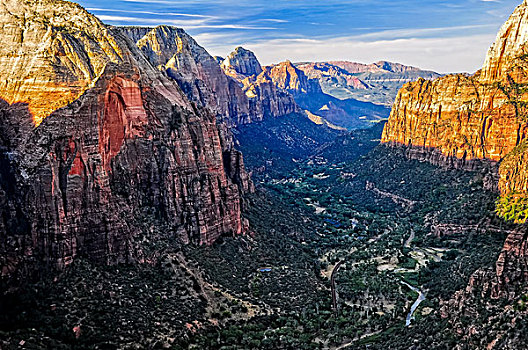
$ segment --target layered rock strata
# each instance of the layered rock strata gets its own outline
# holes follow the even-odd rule
[[[241,217],[241,193],[251,187],[240,153],[233,148],[225,125],[217,125],[215,117],[209,110],[192,104],[174,81],[160,73],[139,50],[134,43],[117,28],[108,27],[77,5],[59,0],[5,0],[0,2],[0,15],[4,24],[0,30],[5,41],[0,56],[2,89],[0,141],[0,270],[4,281],[51,269],[61,269],[80,256],[102,263],[113,263],[144,260],[147,242],[163,237],[183,243],[212,244],[219,236],[243,234],[247,228]]]
[[[265,67],[264,71],[258,79],[264,79],[264,77],[273,81],[276,86],[291,93],[292,95],[307,94],[322,94],[322,91],[317,80],[313,79],[309,79],[307,75],[301,70],[296,67],[289,61],[286,61],[279,64]]]
[[[159,26],[155,28],[143,28],[125,27],[121,29],[133,39],[138,47],[155,67],[164,72],[177,82],[190,100],[210,109],[217,114],[218,119],[231,125],[236,125],[248,123],[255,119],[255,111],[250,110],[249,100],[240,87],[237,81],[225,75],[215,59],[189,35],[182,29],[166,26]]]
[[[263,70],[261,65],[254,53],[241,47],[237,47],[236,49],[225,58],[221,64],[222,70],[228,75],[238,80],[242,80],[247,77],[254,76],[258,76]]]
[[[278,77],[270,74],[271,67],[262,67],[259,62],[254,53],[239,46],[221,63],[221,67],[225,74],[237,80],[249,100],[252,109],[255,113],[264,117],[284,116],[289,114],[302,112],[301,108],[297,105],[291,93],[284,84],[282,87],[277,80],[273,79]]]
[[[528,132],[526,103],[528,99],[527,89],[528,83],[527,37],[528,33],[528,4],[524,2],[515,11],[501,29],[494,44],[489,50],[483,69],[473,75],[450,75],[433,81],[421,80],[405,85],[398,94],[389,120],[383,132],[382,142],[390,144],[401,144],[413,148],[412,153],[421,158],[433,158],[450,163],[454,158],[458,164],[469,164],[476,160],[486,160],[492,162],[503,161],[499,171],[500,176],[499,187],[503,197],[510,197],[514,200],[527,197],[527,173],[524,164],[525,142]]]
[[[0,70],[4,79],[0,80],[0,98],[11,104],[18,102],[26,102],[37,126],[51,112],[67,105],[79,97],[94,84],[109,62],[120,63],[124,60],[123,53],[110,29],[93,16],[86,16],[86,12],[80,6],[64,2],[43,1],[23,2],[16,0],[5,0],[0,2],[0,20],[2,24],[2,43],[0,47]]]
[[[382,142],[394,146],[406,146],[411,157],[431,161],[440,165],[455,165],[473,169],[476,162],[492,164],[495,168],[498,186],[501,196],[497,206],[498,215],[521,224],[528,220],[528,170],[527,165],[528,103],[528,2],[524,1],[502,27],[486,58],[483,69],[472,75],[451,75],[432,81],[421,80],[406,85],[400,90],[382,137]],[[525,292],[528,279],[527,236],[525,227],[520,227],[513,232],[509,232],[506,242],[493,271],[478,270],[473,276],[466,290],[458,292],[442,309],[442,317],[449,317],[455,322],[461,315],[471,317],[480,316],[472,308],[498,298],[513,301]],[[460,329],[460,334],[474,334],[475,329]]]
[[[190,100],[213,111],[219,120],[232,127],[259,121],[267,117],[281,117],[299,110],[292,97],[265,81],[253,84],[256,76],[263,71],[255,55],[252,52],[239,47],[232,53],[219,65],[218,58],[213,57],[182,29],[166,26],[160,26],[155,28],[147,28],[127,27],[121,28],[136,44],[154,66],[176,81]]]

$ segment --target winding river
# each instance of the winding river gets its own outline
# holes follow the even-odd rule
[[[425,294],[419,289],[403,281],[400,282],[415,292],[417,292],[419,295],[417,299],[413,304],[410,311],[407,316],[406,321],[406,326],[410,326],[412,318],[413,320],[414,318],[414,314],[419,305],[426,299]]]

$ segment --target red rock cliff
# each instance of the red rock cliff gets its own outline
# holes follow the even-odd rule
[[[225,126],[216,124],[215,116],[206,109],[193,106],[175,82],[156,70],[131,41],[117,29],[108,27],[76,5],[58,0],[0,1],[0,15],[4,23],[0,30],[4,39],[0,51],[0,80],[9,86],[0,88],[3,93],[0,105],[0,223],[0,270],[3,278],[14,278],[42,270],[63,268],[80,255],[103,264],[145,259],[153,242],[163,239],[211,245],[219,236],[243,234],[246,229],[240,210],[240,193],[250,187],[241,156],[221,134],[228,135]],[[17,69],[6,69],[11,61],[7,48],[21,54]],[[36,46],[44,53],[28,59]],[[66,48],[63,40],[76,43]],[[21,16],[26,23],[19,29]],[[35,73],[35,80],[24,78]],[[39,127],[33,127],[37,115]],[[51,87],[40,82],[54,82]]]
[[[122,30],[135,41],[138,47],[155,67],[167,73],[168,76],[176,80],[189,99],[209,108],[216,113],[218,119],[231,125],[236,125],[250,122],[256,117],[250,109],[249,101],[236,80],[225,75],[215,59],[189,35],[182,29],[166,26],[159,26],[154,28],[123,27]]]
[[[500,163],[498,185],[501,195],[496,211],[504,218],[522,223],[528,219],[528,123],[528,4],[525,0],[514,12],[501,29],[494,44],[489,50],[483,69],[473,75],[451,75],[432,81],[421,80],[405,85],[398,94],[389,120],[383,132],[382,143],[408,146],[409,156],[444,165],[448,163],[463,167],[471,167],[477,162]],[[510,233],[492,276],[482,277],[478,273],[467,288],[472,289],[472,284],[484,285],[489,297],[497,298],[505,296],[514,299],[515,293],[510,292],[518,285],[525,285],[528,278],[525,267],[528,261],[526,253],[527,239],[524,227],[517,232]]]
[[[451,75],[432,81],[421,80],[405,85],[398,94],[389,120],[384,130],[382,139],[384,143],[410,145],[413,156],[428,159],[440,163],[455,161],[458,165],[469,166],[473,161],[482,159],[494,162],[505,160],[501,165],[499,186],[502,196],[517,200],[521,197],[525,200],[527,193],[527,173],[523,162],[526,138],[528,132],[526,103],[528,99],[526,87],[528,83],[528,58],[527,54],[528,28],[528,4],[524,2],[515,11],[501,29],[494,44],[489,51],[483,69],[473,75]],[[526,218],[515,217],[517,221],[525,221]]]
[[[270,67],[266,67],[262,68],[254,53],[238,46],[220,65],[225,74],[238,81],[250,102],[250,108],[258,117],[254,119],[260,120],[265,117],[278,117],[287,115],[293,113],[300,113],[302,110],[296,103],[290,92],[286,86],[280,86],[277,79],[278,75],[274,76],[270,75]]]
[[[248,77],[261,73],[262,69],[253,53],[245,49],[239,48],[225,59],[222,65],[182,29],[166,26],[160,26],[155,28],[124,27],[120,29],[134,40],[139,48],[154,66],[176,81],[190,100],[213,111],[219,120],[227,124],[231,127],[261,120],[266,117],[280,117],[293,112],[297,107],[292,97],[283,91],[279,91],[272,85],[263,84],[258,86],[252,86],[253,90],[249,92],[244,80]]]

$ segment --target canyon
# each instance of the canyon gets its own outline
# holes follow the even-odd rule
[[[501,162],[499,173],[500,179],[498,186],[502,194],[522,206],[527,189],[523,163],[527,125],[525,118],[525,101],[527,97],[524,87],[526,83],[526,40],[524,36],[528,18],[527,5],[525,1],[515,11],[501,29],[494,44],[489,51],[482,69],[473,75],[450,75],[433,81],[421,80],[406,85],[399,92],[387,125],[383,133],[382,142],[410,146],[419,158],[436,158],[438,163],[445,163],[452,159],[464,166],[475,160],[486,160],[493,163]],[[517,221],[524,222],[527,218],[519,217]]]
[[[212,55],[183,29],[165,25],[153,27],[108,26],[77,4],[59,0],[0,0],[3,40],[0,46],[0,348],[155,348],[328,349],[369,346],[376,349],[498,349],[519,349],[525,344],[524,325],[528,324],[527,253],[528,186],[526,101],[527,93],[528,0],[524,1],[502,27],[482,69],[474,74],[445,75],[387,61],[365,64],[348,61],[259,63],[256,53],[239,46],[224,58]],[[329,270],[342,266],[332,279],[338,285],[337,298],[331,300]]]
[[[305,62],[297,63],[296,66],[306,74],[311,79],[317,79],[324,92],[336,98],[343,100],[350,98],[365,102],[372,102],[390,107],[393,103],[396,95],[403,84],[422,78],[429,80],[441,77],[438,73],[396,63],[384,61],[368,64],[359,63],[347,61],[331,61],[327,62]]]

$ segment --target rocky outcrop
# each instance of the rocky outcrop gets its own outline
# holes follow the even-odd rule
[[[33,1],[5,0],[0,2],[0,20],[3,24],[2,31],[3,36],[0,48],[0,70],[5,78],[0,83],[0,98],[11,104],[17,102],[27,103],[35,125],[40,124],[43,119],[52,112],[67,105],[79,97],[94,84],[109,62],[119,63],[123,61],[123,53],[109,29],[93,16],[85,16],[85,12],[80,6],[67,3],[56,3],[50,0]]]
[[[498,209],[504,214],[512,209],[512,202],[526,197],[527,189],[527,173],[524,164],[525,141],[528,129],[526,114],[526,103],[528,97],[526,93],[528,60],[525,54],[528,37],[528,5],[525,1],[513,14],[500,31],[494,44],[490,49],[483,69],[472,76],[464,75],[451,75],[432,81],[421,80],[407,85],[400,90],[382,137],[383,143],[407,145],[419,150],[415,153],[427,159],[432,154],[441,154],[445,160],[456,159],[458,163],[470,163],[475,160],[482,159],[494,162],[505,160],[499,170],[500,176],[499,186],[503,197],[512,199]]]
[[[528,249],[526,243],[528,239],[526,228],[520,228],[508,234],[503,250],[499,256],[494,269],[480,269],[471,275],[467,287],[455,293],[453,297],[440,303],[439,316],[448,321],[448,329],[460,339],[462,344],[471,348],[504,349],[519,349],[525,342],[521,339],[523,329],[518,326],[526,315],[525,301],[526,289],[526,283],[528,279],[527,258]],[[460,345],[455,349],[463,349]]]
[[[507,238],[502,251],[500,254],[496,264],[495,275],[490,286],[489,292],[493,298],[504,296],[514,299],[522,292],[528,279],[528,233],[525,229],[521,229],[509,234]]]
[[[489,51],[483,69],[473,75],[451,75],[432,81],[421,80],[406,85],[400,90],[382,137],[382,142],[390,145],[407,147],[410,157],[426,160],[445,166],[457,165],[465,168],[474,166],[476,162],[495,165],[500,162],[497,181],[501,196],[496,210],[503,218],[522,223],[528,219],[528,193],[527,144],[528,120],[526,111],[528,78],[528,2],[524,1],[502,27],[495,42]],[[525,227],[520,227],[514,232],[510,232],[493,271],[480,269],[473,275],[466,290],[458,292],[442,309],[442,316],[451,318],[455,330],[457,321],[462,315],[477,320],[481,315],[476,308],[495,307],[498,315],[504,313],[503,304],[497,303],[494,307],[489,300],[497,299],[513,301],[523,293],[528,280],[527,263],[527,236]],[[458,334],[466,334],[469,340],[474,333],[469,329],[460,329]],[[484,323],[493,324],[493,318],[488,318]],[[476,323],[474,331],[483,325]]]
[[[242,82],[244,86],[244,91],[250,100],[251,105],[258,115],[265,117],[283,116],[294,113],[301,113],[302,111],[295,101],[293,97],[289,92],[277,87],[272,79],[267,75],[262,73],[257,77],[253,76],[245,79]]]
[[[286,61],[279,64],[265,67],[264,71],[258,79],[270,79],[278,87],[289,92],[293,95],[308,94],[321,94],[322,91],[317,80],[308,78],[304,72],[296,67],[289,61]]]
[[[420,80],[405,86],[399,93],[383,135],[383,142],[395,142],[411,146],[441,150],[441,154],[463,160],[484,159],[499,161],[516,147],[519,137],[524,137],[524,131],[516,115],[514,106],[508,104],[507,98],[499,89],[481,84],[476,76],[452,75],[434,81]]]
[[[241,154],[234,149],[224,125],[218,125],[211,111],[192,104],[174,81],[160,73],[119,29],[107,27],[76,4],[58,0],[10,0],[1,2],[0,13],[4,24],[0,31],[12,47],[0,50],[1,80],[9,87],[0,89],[16,96],[16,103],[6,94],[0,106],[0,217],[0,269],[3,281],[50,269],[61,269],[80,256],[103,263],[147,260],[149,247],[161,238],[183,243],[212,244],[219,236],[243,234],[247,228],[240,215],[240,193],[251,186],[244,168]],[[18,52],[15,69],[6,69],[13,52]],[[45,97],[45,90],[53,94]]]
[[[416,67],[408,66],[397,63],[382,61],[370,64],[365,64],[346,61],[332,61],[315,63],[309,62],[297,63],[296,67],[302,70],[311,79],[317,80],[323,92],[340,100],[353,99],[365,102],[370,102],[387,106],[392,105],[399,89],[406,83],[414,81],[420,78],[429,79],[433,79],[441,76],[437,73],[420,69]]]
[[[319,62],[317,63],[305,63],[296,65],[296,67],[303,71],[309,79],[316,79],[324,83],[320,84],[323,85],[326,81],[335,83],[346,86],[353,89],[369,89],[369,85],[362,81],[355,75],[336,65],[324,62]]]
[[[213,56],[213,57],[218,64],[221,65],[224,60],[224,58],[220,56]]]
[[[249,99],[252,109],[264,116],[273,116],[300,113],[308,111],[307,115],[312,121],[323,120],[322,124],[339,128],[352,129],[371,126],[373,122],[387,118],[389,111],[387,107],[367,102],[363,102],[349,98],[345,100],[331,96],[321,88],[325,86],[322,81],[327,78],[310,77],[299,67],[303,65],[296,65],[288,61],[273,65],[262,67],[257,63],[255,55],[242,48],[238,48],[221,65],[226,74],[236,78]],[[345,72],[340,67],[332,67],[333,71],[345,73],[350,81],[357,80],[353,75]],[[251,69],[247,67],[261,67],[260,69]],[[244,59],[249,62],[241,63]],[[260,74],[254,74],[261,70]],[[332,82],[332,86],[336,85]]]
[[[309,119],[315,122],[340,129],[352,129],[371,126],[373,122],[387,118],[389,111],[387,107],[367,102],[362,102],[351,98],[345,99],[337,98],[322,89],[326,86],[324,82],[328,78],[328,84],[335,86],[334,77],[325,75],[331,71],[346,77],[350,84],[366,85],[351,74],[336,66],[331,66],[327,72],[311,70],[306,67],[310,64],[293,64],[289,61],[262,67],[254,54],[244,48],[238,48],[222,62],[221,67],[227,75],[237,79],[250,102],[251,110],[262,116],[282,116],[294,113],[301,113],[306,112]],[[313,74],[309,77],[305,71]],[[326,64],[315,64],[321,67]]]
[[[349,73],[378,73],[382,72],[387,73],[414,73],[438,75],[438,74],[431,71],[425,71],[419,68],[411,66],[403,65],[403,64],[385,61],[379,61],[371,64],[367,64],[345,61],[331,61],[326,64],[333,65],[345,70]]]
[[[301,113],[302,111],[296,103],[293,97],[284,85],[279,84],[274,78],[278,78],[279,76],[270,74],[272,67],[268,67],[262,68],[256,57],[252,52],[241,47],[239,47],[222,62],[221,67],[227,76],[232,77],[238,81],[242,87],[242,89],[249,100],[251,110],[258,120],[268,117],[279,117],[294,113]]]
[[[254,53],[241,47],[237,47],[233,52],[229,54],[226,58],[221,64],[223,71],[228,75],[238,80],[242,80],[248,77],[255,76],[259,75],[263,70],[259,62]]]
[[[217,116],[218,120],[222,121],[232,127],[259,121],[267,117],[279,117],[300,111],[292,97],[284,91],[278,89],[267,79],[260,79],[257,83],[257,74],[263,72],[260,64],[252,52],[239,47],[219,65],[219,58],[213,57],[182,29],[165,26],[160,26],[152,29],[128,27],[121,28],[125,33],[135,41],[138,47],[149,59],[152,64],[176,81],[190,100],[213,111]]]
[[[166,26],[159,26],[155,28],[145,28],[123,27],[122,30],[135,41],[138,47],[155,67],[165,72],[168,76],[177,81],[180,87],[186,94],[189,99],[215,112],[218,119],[230,125],[237,125],[247,123],[259,118],[250,109],[249,101],[236,80],[225,75],[214,58],[190,36],[182,29]]]

